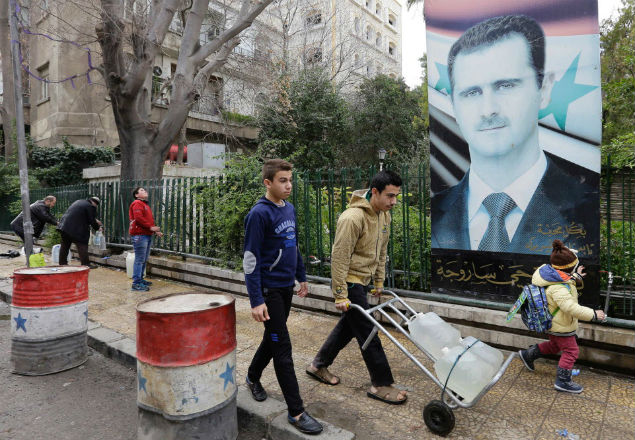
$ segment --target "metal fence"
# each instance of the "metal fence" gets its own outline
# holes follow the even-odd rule
[[[209,195],[236,191],[237,186],[222,177],[214,178],[169,178],[158,180],[118,181],[39,189],[31,191],[32,200],[41,199],[48,194],[55,194],[59,200],[53,212],[59,217],[73,201],[91,195],[98,196],[102,201],[99,210],[99,218],[104,222],[108,243],[129,244],[128,227],[128,208],[133,199],[132,191],[137,185],[146,188],[155,219],[166,235],[156,240],[153,247],[183,254],[190,254],[213,258],[218,257],[219,245],[215,241],[219,234],[210,234],[212,216],[228,199]],[[376,171],[373,167],[366,169],[321,170],[297,173],[291,199],[297,210],[299,243],[309,274],[318,277],[330,277],[330,250],[333,243],[337,218],[346,207],[353,189],[368,188],[368,180]],[[601,268],[615,274],[611,311],[616,316],[635,320],[635,261],[635,205],[634,201],[635,169],[615,170],[606,162],[602,170],[601,207]],[[430,291],[430,255],[429,182],[426,168],[422,165],[409,165],[399,169],[404,183],[398,205],[392,210],[391,239],[388,251],[387,286],[418,291]],[[233,224],[227,225],[234,237],[228,246],[235,266],[240,264],[242,241],[242,219],[255,199],[236,207]],[[250,187],[261,193],[259,180],[255,175]],[[6,216],[1,218],[0,230],[9,230]],[[603,283],[606,287],[606,273]]]

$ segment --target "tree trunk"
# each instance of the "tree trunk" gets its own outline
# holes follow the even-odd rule
[[[5,111],[1,113],[4,133],[5,155],[5,161],[15,160],[14,155],[16,151],[14,140],[16,136],[14,127],[15,119],[15,105],[13,81],[10,79],[13,78],[10,42],[8,14],[9,12],[9,0],[0,0],[0,58],[2,62],[3,88],[3,106]]]
[[[146,127],[133,128],[128,128],[123,135],[119,129],[121,156],[121,180],[135,180],[160,178],[162,176],[165,153],[159,154],[157,146],[150,142]]]

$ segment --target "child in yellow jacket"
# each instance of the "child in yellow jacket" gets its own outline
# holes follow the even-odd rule
[[[551,327],[548,332],[549,341],[534,345],[528,349],[519,351],[520,358],[529,370],[534,371],[534,361],[542,355],[562,353],[558,364],[556,380],[554,386],[556,390],[573,393],[580,393],[584,390],[582,386],[572,381],[571,376],[572,368],[579,354],[579,350],[575,335],[578,328],[578,320],[588,321],[605,319],[605,313],[601,310],[595,310],[578,304],[578,287],[583,288],[584,266],[580,266],[576,254],[565,246],[560,240],[554,240],[549,264],[545,264],[537,269],[532,278],[532,284],[546,288],[546,294],[549,310],[553,317]]]

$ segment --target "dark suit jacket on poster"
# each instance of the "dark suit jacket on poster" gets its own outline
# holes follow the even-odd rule
[[[566,245],[580,251],[580,256],[599,257],[599,174],[545,152],[547,159],[547,169],[529,203],[507,251],[512,253],[531,254],[549,254],[551,250],[551,243],[556,238],[564,241]],[[467,204],[468,180],[469,173],[466,173],[462,180],[456,185],[434,196],[431,203],[432,215],[432,248],[470,250]]]

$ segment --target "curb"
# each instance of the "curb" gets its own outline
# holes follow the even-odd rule
[[[318,436],[311,436],[299,432],[287,422],[287,415],[286,406],[282,401],[269,397],[265,402],[255,402],[245,385],[238,385],[237,402],[238,417],[240,425],[251,430],[262,432],[264,437],[270,440],[305,440],[318,438],[322,440],[355,440],[355,434],[320,420],[325,430]],[[116,361],[129,368],[136,369],[136,342],[126,336],[106,327],[95,321],[89,320],[87,336],[89,347],[107,357]],[[12,281],[8,279],[0,279],[0,299],[10,306],[12,297]]]

